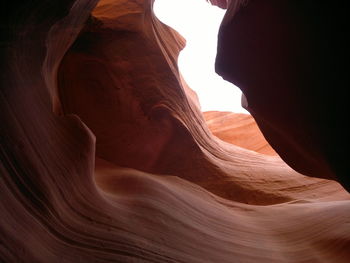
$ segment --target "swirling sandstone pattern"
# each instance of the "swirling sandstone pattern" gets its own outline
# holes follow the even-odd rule
[[[210,133],[193,95],[185,85],[177,69],[177,55],[184,45],[182,37],[156,19],[152,10],[152,1],[143,0],[57,1],[30,1],[24,6],[14,5],[2,19],[5,39],[1,47],[2,83],[0,93],[0,190],[0,261],[5,262],[348,262],[350,257],[349,242],[350,199],[348,194],[337,182],[303,176],[290,168],[278,157],[260,154],[221,141]]]

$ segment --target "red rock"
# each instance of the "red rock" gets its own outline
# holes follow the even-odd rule
[[[235,113],[229,112],[224,112],[211,111],[203,113],[205,119],[209,129],[216,136],[222,140],[229,143],[251,150],[261,153],[269,155],[277,155],[277,154],[264,138],[254,120],[252,116],[248,114]]]
[[[3,77],[0,94],[0,262],[295,262],[349,262],[349,222],[350,202],[349,195],[337,182],[304,176],[291,169],[277,156],[264,155],[223,142],[211,134],[196,104],[194,95],[184,84],[176,65],[178,53],[185,43],[177,33],[158,21],[152,12],[152,1],[100,1],[96,9],[94,1],[53,1],[29,2],[24,6],[18,5],[8,10],[11,18],[6,19],[2,16],[6,40],[1,47]]]

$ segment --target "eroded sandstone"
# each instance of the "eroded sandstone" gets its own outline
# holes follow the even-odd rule
[[[153,14],[151,1],[102,0],[98,1],[79,0],[73,1],[30,2],[24,8],[16,6],[8,9],[11,18],[2,17],[7,32],[6,41],[1,47],[3,76],[0,97],[1,146],[0,150],[0,242],[0,260],[6,262],[294,262],[349,262],[349,222],[350,203],[349,194],[335,181],[304,176],[290,168],[281,158],[257,153],[222,141],[211,134],[199,109],[194,95],[186,86],[178,71],[177,57],[184,44],[184,39],[175,31],[161,23]]]

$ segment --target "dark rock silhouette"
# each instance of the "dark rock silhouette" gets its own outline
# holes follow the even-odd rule
[[[346,7],[344,2],[334,5],[325,2],[311,1],[298,2],[286,0],[271,0],[267,1],[232,1],[220,29],[216,65],[218,73],[241,88],[247,99],[247,109],[251,112],[268,141],[286,162],[299,172],[307,175],[338,180],[349,190],[350,186],[345,149],[343,140],[347,135],[348,128],[343,119],[347,118],[345,114],[345,88],[348,84],[346,55],[348,51],[344,33],[346,29]]]

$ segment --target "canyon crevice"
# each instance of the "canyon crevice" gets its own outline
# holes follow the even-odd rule
[[[328,94],[314,81],[329,68],[318,68],[305,77],[305,71],[321,60],[320,53],[325,52],[327,63],[339,57],[328,55],[325,44],[308,57],[310,45],[320,40],[319,31],[309,37],[309,31],[325,25],[315,18],[320,14],[308,13],[310,6],[295,6],[289,1],[211,1],[227,11],[219,33],[216,67],[218,73],[242,89],[247,100],[246,107],[252,114],[262,133],[258,129],[251,116],[231,113],[201,113],[196,95],[181,76],[177,64],[178,54],[186,46],[183,37],[155,17],[152,0],[85,0],[45,1],[37,0],[22,5],[13,1],[1,17],[3,28],[1,50],[0,129],[0,262],[301,262],[348,262],[350,258],[350,200],[343,158],[338,141],[345,131],[342,126],[333,125],[339,108],[322,108]],[[327,86],[336,74],[331,72],[324,79]],[[305,21],[309,21],[310,28],[298,31]],[[225,131],[221,125],[223,115],[228,123]],[[300,8],[305,16],[295,15]],[[330,23],[339,23],[340,16]],[[303,86],[295,89],[297,81]],[[297,51],[291,53],[290,45]]]

